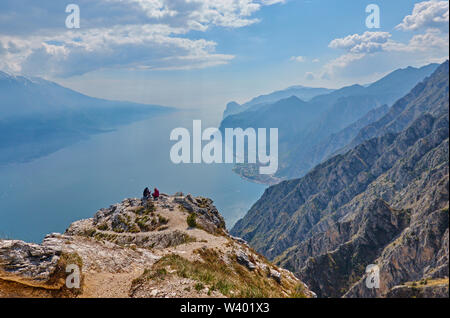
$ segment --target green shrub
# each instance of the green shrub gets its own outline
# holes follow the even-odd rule
[[[158,220],[160,224],[167,224],[169,220],[169,219],[162,216],[158,214]]]
[[[96,230],[91,228],[92,229],[88,229],[84,230],[83,235],[88,237],[92,237],[96,234]]]
[[[302,284],[298,284],[295,288],[294,292],[292,293],[291,294],[291,298],[307,298],[305,293],[304,286]]]
[[[189,227],[194,228],[197,226],[196,219],[196,215],[193,213],[191,213],[187,218],[187,223]]]
[[[104,231],[108,230],[108,225],[105,223],[103,223],[99,225],[96,227],[100,230]]]

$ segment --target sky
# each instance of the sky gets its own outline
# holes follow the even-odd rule
[[[449,15],[449,1],[377,0],[122,0],[1,0],[0,5],[0,70],[13,74],[42,77],[94,97],[187,108],[203,108],[223,110],[226,103],[233,100],[242,103],[256,96],[295,85],[336,88],[357,83],[362,84],[373,82],[393,70],[409,66],[420,66],[448,59]],[[77,4],[80,10],[80,28],[67,29],[67,4]],[[380,28],[368,28],[366,7],[374,3],[380,8]]]

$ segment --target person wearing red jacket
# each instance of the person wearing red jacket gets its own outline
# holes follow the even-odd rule
[[[155,186],[154,191],[152,195],[154,200],[157,200],[158,199],[160,194],[158,189],[157,189]]]

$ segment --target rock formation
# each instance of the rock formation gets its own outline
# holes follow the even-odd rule
[[[173,196],[162,194],[158,200],[144,202],[139,199],[126,199],[119,203],[98,211],[93,218],[78,221],[71,224],[64,234],[55,233],[47,235],[41,245],[14,240],[0,240],[0,297],[315,297],[308,287],[290,272],[273,265],[260,255],[249,248],[246,243],[229,235],[225,228],[225,222],[210,199],[177,193]],[[66,272],[68,265],[76,265],[80,271],[80,288],[71,288],[66,281],[72,272]],[[186,222],[188,215],[195,215],[196,228],[189,227]]]

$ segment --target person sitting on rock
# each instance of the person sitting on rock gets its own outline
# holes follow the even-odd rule
[[[160,194],[158,189],[155,187],[154,190],[153,195],[152,193],[153,198],[155,201],[158,200]]]
[[[151,196],[151,193],[148,187],[147,186],[144,190],[143,195],[143,201],[147,201]]]

